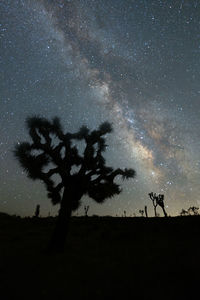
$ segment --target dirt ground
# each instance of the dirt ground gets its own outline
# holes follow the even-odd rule
[[[199,299],[200,263],[200,216],[157,218],[146,218],[142,217],[128,218],[96,217],[72,217],[69,233],[64,253],[51,255],[46,254],[45,250],[55,225],[55,218],[23,218],[11,217],[0,213],[0,291],[1,299],[82,299],[179,299]]]

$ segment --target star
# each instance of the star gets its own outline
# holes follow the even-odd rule
[[[90,202],[87,196],[83,201],[84,204],[90,203],[90,213],[104,215],[121,215],[125,211],[137,211],[149,203],[148,192],[164,192],[170,215],[178,214],[188,201],[193,206],[198,205],[200,174],[199,155],[200,151],[199,134],[200,123],[199,84],[200,79],[199,68],[199,37],[200,25],[199,20],[200,4],[197,0],[187,2],[180,0],[173,2],[151,0],[147,1],[117,2],[113,0],[43,1],[2,0],[0,4],[1,17],[0,32],[1,42],[0,46],[1,102],[0,176],[2,184],[0,192],[0,210],[21,215],[31,215],[38,201],[44,204],[42,214],[57,214],[58,207],[51,208],[45,189],[40,182],[31,182],[21,170],[12,153],[15,144],[29,139],[25,126],[25,118],[35,114],[50,118],[57,115],[61,120],[66,131],[75,132],[84,124],[93,129],[107,119],[113,124],[114,131],[108,138],[105,156],[108,164],[114,167],[132,167],[137,171],[137,179],[123,184],[123,193],[101,206]]]

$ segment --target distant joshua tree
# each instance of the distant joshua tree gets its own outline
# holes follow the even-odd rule
[[[162,209],[165,217],[167,217],[167,214],[165,210],[164,203],[164,195],[162,194],[155,195],[157,194],[152,192],[148,194],[150,195],[149,196],[152,201],[154,208],[155,217],[158,216],[156,210],[157,206],[159,205]]]
[[[89,205],[85,206],[84,205],[85,217],[89,216],[88,215]]]
[[[153,203],[155,218],[157,215],[156,209],[158,204],[157,203],[157,199],[156,194],[152,194],[154,193],[152,192],[148,194],[151,200],[152,200],[152,205]]]
[[[113,131],[110,122],[102,123],[97,130],[90,131],[86,126],[81,127],[77,133],[64,133],[58,118],[54,118],[52,121],[37,116],[28,118],[26,122],[32,142],[25,142],[16,144],[14,153],[21,165],[28,175],[28,177],[34,180],[38,179],[44,182],[49,196],[53,204],[60,204],[60,208],[54,233],[49,248],[52,251],[59,251],[63,250],[68,230],[69,222],[72,212],[78,209],[82,196],[86,194],[100,204],[107,199],[121,192],[120,186],[114,181],[117,176],[121,176],[124,179],[134,178],[136,172],[132,169],[127,169],[123,170],[119,168],[115,170],[105,165],[105,160],[102,154],[106,150],[105,135]],[[73,142],[78,142],[83,141],[85,146],[82,156],[78,148]]]
[[[124,217],[126,217],[126,210],[124,210]]]
[[[162,209],[165,217],[167,217],[167,215],[164,204],[164,194],[160,194],[156,197],[158,197],[157,202],[158,204]]]
[[[35,216],[36,218],[39,217],[40,211],[40,205],[37,205],[36,208],[35,212]]]
[[[139,212],[143,218],[144,212],[144,210],[139,210]]]

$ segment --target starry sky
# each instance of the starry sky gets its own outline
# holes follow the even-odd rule
[[[36,204],[40,204],[42,216],[57,214],[59,206],[53,207],[47,198],[45,188],[41,182],[32,182],[25,174],[14,157],[12,152],[16,143],[29,140],[24,121],[28,116],[36,114],[49,118],[59,116],[65,131],[75,132],[84,124],[94,130],[100,123],[107,120],[113,124],[114,132],[107,137],[108,148],[105,155],[108,166],[135,168],[138,177],[122,183],[123,191],[120,195],[108,200],[102,205],[96,204],[86,197],[82,199],[83,205],[90,204],[89,214],[110,215],[121,215],[125,209],[127,215],[137,214],[147,204],[150,215],[153,215],[152,204],[148,196],[148,192],[164,193],[167,213],[175,215],[192,205],[200,206],[200,1],[194,0],[80,0],[2,0],[0,4],[0,181],[0,211],[23,216],[33,215]],[[78,214],[84,214],[83,206],[79,209]]]

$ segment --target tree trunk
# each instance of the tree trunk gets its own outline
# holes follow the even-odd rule
[[[155,217],[157,217],[156,206],[154,206],[154,209]]]
[[[163,211],[165,217],[167,217],[167,214],[164,207],[162,207]]]
[[[145,213],[146,217],[148,217],[147,206],[145,206]]]
[[[77,197],[76,192],[77,191],[71,191],[66,188],[64,190],[62,199],[59,212],[56,223],[55,229],[52,237],[50,241],[49,246],[48,248],[49,252],[62,252],[64,249],[66,239],[69,227],[70,217],[71,219],[72,208],[72,204],[73,200]]]

